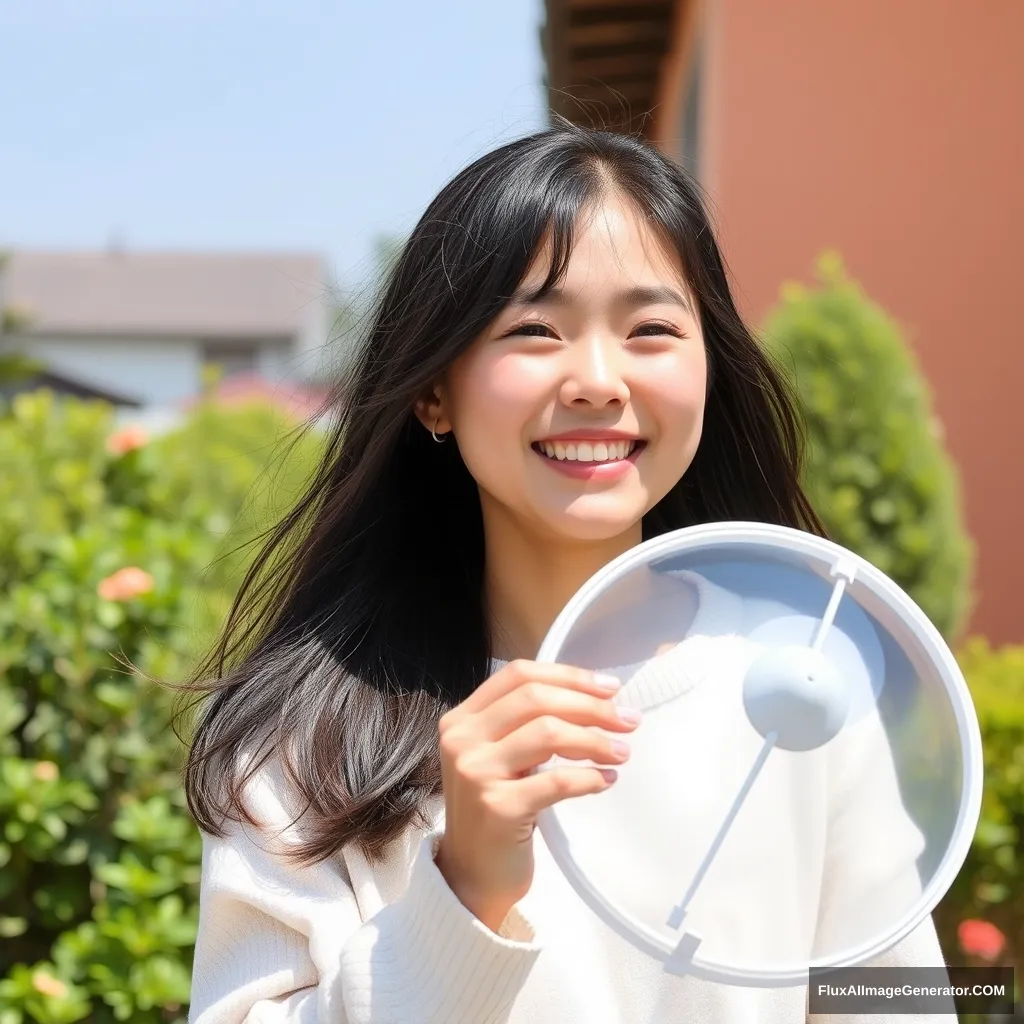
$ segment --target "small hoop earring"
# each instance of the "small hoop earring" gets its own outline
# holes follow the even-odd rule
[[[444,436],[439,438],[436,434],[436,427],[439,420],[435,419],[434,424],[431,429],[430,433],[434,441],[438,443],[444,443]]]

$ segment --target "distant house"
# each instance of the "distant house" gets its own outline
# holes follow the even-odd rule
[[[44,363],[49,373],[86,390],[120,396],[123,405],[170,406],[186,401],[202,390],[205,367],[215,367],[225,377],[243,374],[274,382],[305,380],[315,373],[328,330],[328,307],[324,268],[318,256],[303,254],[229,254],[113,251],[93,253],[15,251],[0,272],[0,308],[15,309],[27,326],[0,338],[0,346]]]

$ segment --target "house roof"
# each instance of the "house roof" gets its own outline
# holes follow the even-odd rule
[[[86,383],[54,370],[45,368],[33,371],[9,381],[0,381],[0,396],[11,397],[19,393],[47,389],[61,395],[65,395],[81,399],[101,400],[121,408],[139,408],[141,404],[137,399],[97,386]]]
[[[666,110],[666,98],[674,98],[680,74],[680,44],[689,34],[696,0],[545,0],[546,19],[542,35],[550,108],[573,122],[639,134],[651,139],[669,129],[664,122],[671,122],[675,110]]]
[[[123,251],[73,253],[15,250],[0,270],[0,304],[27,316],[26,333],[184,335],[210,337],[273,337],[294,335],[305,330],[325,296],[324,269],[320,258],[311,254],[235,254]]]

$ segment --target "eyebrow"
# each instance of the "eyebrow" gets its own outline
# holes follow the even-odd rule
[[[681,293],[669,286],[637,286],[618,292],[612,299],[613,304],[622,307],[633,308],[644,305],[663,304],[679,305],[692,315],[691,305]],[[515,308],[542,303],[560,306],[568,305],[570,300],[566,292],[558,287],[553,287],[543,297],[539,293],[539,289],[516,292],[512,297],[508,305]]]

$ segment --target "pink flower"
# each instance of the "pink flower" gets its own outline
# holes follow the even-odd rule
[[[98,584],[97,591],[100,598],[109,601],[125,601],[152,590],[154,586],[154,579],[149,573],[138,567],[130,566],[121,569],[104,579]]]
[[[44,995],[60,999],[67,995],[67,985],[63,982],[42,970],[36,970],[31,977],[33,987],[39,992]]]
[[[51,761],[41,761],[36,763],[33,769],[33,777],[38,780],[43,781],[56,781],[59,777],[59,770],[57,765]]]
[[[990,922],[977,919],[966,919],[958,926],[958,939],[961,949],[966,955],[973,956],[991,962],[997,960],[1005,946],[1006,940],[999,928]]]
[[[128,425],[116,431],[109,436],[106,443],[107,449],[111,454],[121,456],[132,450],[147,444],[148,436],[141,426],[135,425]]]

